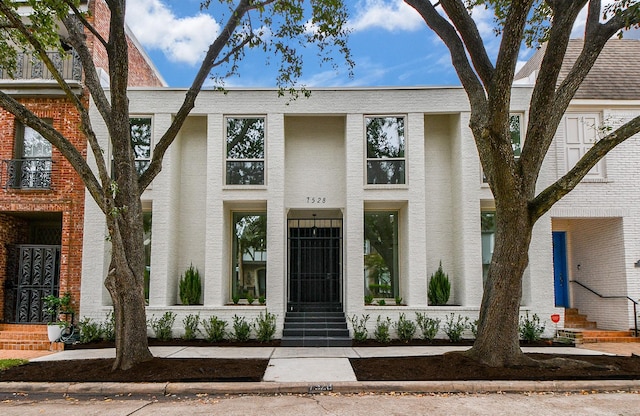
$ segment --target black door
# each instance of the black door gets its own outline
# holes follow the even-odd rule
[[[60,245],[13,245],[8,247],[9,251],[7,260],[7,278],[5,284],[5,321],[11,323],[42,323],[47,321],[47,317],[43,313],[43,298],[49,295],[59,295]]]
[[[341,263],[342,219],[321,220],[289,220],[289,311],[319,310],[341,310],[342,282]]]

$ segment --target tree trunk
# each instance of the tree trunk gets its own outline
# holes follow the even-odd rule
[[[522,279],[524,271],[528,264],[528,252],[531,239],[533,224],[530,222],[525,198],[520,196],[500,205],[496,197],[496,230],[494,251],[484,291],[478,325],[478,334],[473,346],[467,353],[471,358],[490,366],[506,366],[522,363],[525,358],[519,346],[519,312],[522,294]]]
[[[115,319],[116,357],[112,370],[127,370],[139,363],[151,360],[153,356],[148,347],[144,289],[144,272],[145,268],[143,238],[143,217],[140,199],[132,192],[126,192],[121,194],[116,198],[123,209],[117,210],[111,215],[107,216],[107,223],[111,240],[111,261],[109,271],[105,280],[105,286],[110,293],[114,308]]]

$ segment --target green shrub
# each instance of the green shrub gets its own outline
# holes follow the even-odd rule
[[[155,334],[155,336],[158,340],[165,341],[172,339],[172,327],[175,321],[176,314],[170,311],[166,311],[161,318],[155,318],[155,315],[152,315],[152,318],[148,321],[151,327]]]
[[[381,306],[385,306],[386,304],[386,303],[385,299],[379,299],[377,302],[378,305]]]
[[[465,330],[469,328],[468,323],[469,318],[465,316],[464,319],[461,315],[457,315],[457,320],[453,312],[447,318],[445,323],[444,330],[445,333],[451,342],[458,342],[462,339],[462,335]]]
[[[185,340],[194,340],[197,336],[198,332],[200,332],[199,328],[200,318],[199,313],[195,315],[191,314],[186,316],[183,320],[183,324],[184,326],[185,332],[182,338]]]
[[[542,324],[540,324],[540,320],[537,314],[534,314],[530,319],[528,311],[527,311],[525,316],[520,317],[519,331],[521,339],[527,342],[531,342],[538,341],[545,330],[545,326]]]
[[[401,313],[398,320],[394,323],[394,327],[396,330],[399,339],[404,342],[408,342],[413,338],[416,331],[416,325],[413,321],[406,319],[405,314]]]
[[[240,299],[240,295],[237,294],[232,296],[232,300],[233,304],[238,304]]]
[[[376,341],[384,343],[390,342],[390,331],[389,331],[391,324],[391,320],[388,316],[385,320],[381,320],[381,316],[378,316],[377,321],[376,328],[374,332],[374,336]]]
[[[103,339],[107,341],[115,341],[115,315],[113,311],[109,311],[106,316],[106,321],[101,324],[100,328],[102,335]]]
[[[256,318],[254,326],[256,333],[256,337],[258,341],[263,342],[268,342],[272,340],[275,334],[276,330],[276,315],[265,311],[264,316],[262,313]]]
[[[88,317],[86,317],[80,321],[78,325],[80,334],[79,335],[79,341],[82,343],[86,343],[95,342],[100,340],[102,336],[102,332],[100,324],[96,322],[92,319]]]
[[[368,305],[373,303],[373,296],[371,295],[365,295],[364,298],[364,302],[367,306]]]
[[[200,303],[201,291],[202,292],[200,275],[198,269],[191,264],[190,266],[181,277],[179,284],[179,294],[182,305],[196,305]]]
[[[260,305],[265,305],[266,303],[266,297],[264,296],[259,296],[258,301]]]
[[[245,342],[249,340],[251,332],[251,327],[244,317],[240,317],[234,314],[233,319],[233,329],[232,338],[237,341],[241,342]]]
[[[359,318],[354,314],[350,319],[353,329],[353,336],[356,341],[365,341],[368,337],[368,331],[366,325],[370,317],[369,315],[363,315]]]
[[[438,270],[431,276],[428,287],[428,297],[430,305],[445,305],[449,299],[450,295],[450,284],[448,275],[443,272],[441,261]]]
[[[477,319],[469,323],[469,328],[475,340],[476,337],[477,339],[478,331],[478,326],[479,320]]]
[[[440,325],[440,319],[436,318],[431,318],[427,317],[425,313],[416,312],[416,318],[417,324],[420,328],[423,335],[423,340],[433,341],[438,333]]]
[[[403,298],[399,296],[395,296],[394,301],[395,299],[395,304],[397,305],[401,305],[403,300]]]
[[[250,303],[250,305],[254,303],[255,299],[254,295],[251,293],[253,292],[249,292],[246,294],[246,298],[249,305]]]
[[[203,319],[202,322],[205,331],[204,333],[205,339],[209,342],[219,342],[225,339],[226,332],[227,322],[220,319],[215,316],[211,316],[208,320]]]

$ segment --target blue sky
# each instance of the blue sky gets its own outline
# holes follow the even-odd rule
[[[459,85],[459,81],[452,67],[448,52],[442,43],[428,28],[417,12],[399,0],[349,0],[351,34],[349,38],[349,44],[355,63],[354,76],[350,79],[345,65],[339,66],[337,71],[329,65],[321,66],[311,60],[306,66],[300,83],[308,87],[349,86],[407,86],[430,85]],[[199,10],[200,0],[136,0],[127,3],[127,23],[169,85],[173,87],[184,87],[190,85],[206,49],[224,22],[221,17],[211,12]],[[240,66],[240,75],[227,80],[225,85],[232,87],[275,87],[277,62],[265,66],[266,56],[256,51],[249,51]],[[493,15],[483,8],[476,8],[473,14],[491,57],[496,54],[499,41],[493,33]],[[583,30],[584,12],[574,28],[574,36],[578,38]],[[523,63],[535,51],[522,48],[520,59]]]

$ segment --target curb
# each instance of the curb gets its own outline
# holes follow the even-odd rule
[[[64,394],[135,395],[228,394],[267,394],[290,393],[296,394],[313,393],[483,393],[569,392],[602,392],[617,391],[636,392],[640,391],[640,380],[605,380],[565,381],[410,381],[390,382],[386,381],[321,383],[307,382],[253,382],[239,383],[235,382],[151,383],[106,383],[100,382],[92,383],[0,382],[0,393],[53,393]]]

